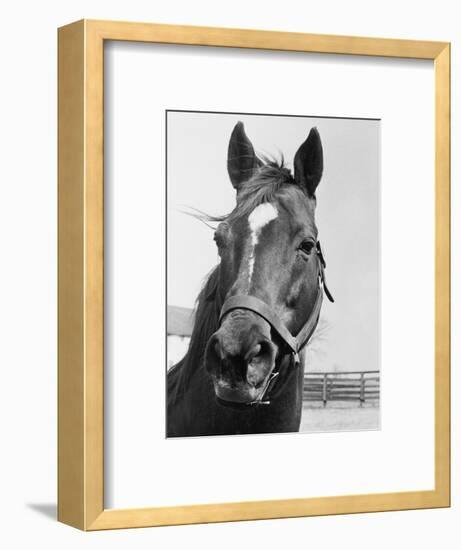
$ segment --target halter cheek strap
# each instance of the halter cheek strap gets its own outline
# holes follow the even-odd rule
[[[315,256],[317,260],[319,269],[317,295],[313,308],[309,317],[296,336],[293,336],[286,326],[266,303],[256,297],[247,295],[238,295],[232,296],[225,301],[221,310],[219,321],[220,325],[225,315],[231,311],[237,309],[245,309],[254,312],[268,322],[271,326],[279,335],[288,347],[293,355],[295,367],[300,363],[299,353],[310,340],[318,322],[323,299],[323,291],[331,302],[335,302],[327,287],[324,272],[326,266],[321,247],[319,242],[317,241],[315,249]],[[256,403],[268,403],[267,401],[263,401],[264,397],[273,386],[279,373],[273,373],[270,378],[261,400]]]

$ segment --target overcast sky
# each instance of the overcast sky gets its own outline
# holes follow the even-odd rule
[[[168,304],[192,308],[204,278],[218,261],[212,231],[199,221],[181,212],[189,206],[211,214],[223,214],[231,211],[235,203],[235,194],[227,174],[227,146],[232,129],[239,120],[244,122],[246,132],[257,152],[273,154],[282,153],[291,168],[295,152],[307,136],[311,127],[316,126],[320,133],[324,151],[324,174],[317,191],[318,203],[316,217],[320,240],[326,257],[328,285],[335,299],[334,305],[325,300],[320,325],[323,329],[311,346],[308,358],[308,369],[374,370],[379,368],[379,264],[380,168],[379,164],[380,136],[380,122],[371,120],[170,112],[168,116],[167,170],[168,178]]]

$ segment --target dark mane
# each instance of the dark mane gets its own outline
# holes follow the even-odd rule
[[[206,345],[211,336],[218,328],[219,317],[222,304],[217,288],[220,274],[220,265],[218,264],[212,271],[206,280],[200,292],[196,302],[195,321],[188,350],[186,356],[168,372],[168,393],[174,403],[180,400],[189,384],[192,376],[202,364]],[[285,166],[283,157],[279,160],[263,158],[264,163],[257,169],[255,174],[245,184],[238,196],[236,206],[231,213],[223,216],[212,216],[201,212],[190,214],[205,223],[211,222],[234,221],[248,215],[260,204],[273,201],[278,193],[284,188],[291,185],[295,185],[295,181],[289,169]]]

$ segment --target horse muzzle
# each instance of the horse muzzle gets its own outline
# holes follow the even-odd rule
[[[218,402],[224,403],[248,404],[261,400],[267,388],[268,382],[274,369],[277,348],[270,338],[271,331],[269,324],[251,312],[235,310],[226,317],[218,330],[211,337],[207,345],[205,357],[206,368],[212,379]]]

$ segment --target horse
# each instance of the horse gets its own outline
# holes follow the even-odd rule
[[[333,301],[325,282],[325,263],[319,241],[315,220],[316,190],[323,174],[323,148],[318,130],[313,127],[295,154],[293,175],[283,160],[257,155],[241,121],[233,129],[229,141],[227,167],[230,180],[236,192],[236,205],[230,214],[221,217],[205,216],[207,220],[218,223],[214,236],[220,259],[218,264],[209,275],[198,296],[193,330],[188,350],[184,358],[167,372],[167,437],[294,432],[299,431],[301,421],[304,377],[305,347],[317,326],[324,293]]]

